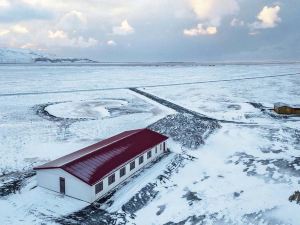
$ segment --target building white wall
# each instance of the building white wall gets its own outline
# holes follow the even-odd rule
[[[124,165],[120,166],[116,171],[112,172],[115,173],[115,182],[110,185],[108,185],[108,178],[112,173],[109,174],[100,181],[93,185],[93,189],[94,201],[100,198],[109,192],[136,172],[150,162],[156,159],[164,152],[163,149],[163,145],[164,141],[158,145],[152,148],[151,147],[152,153],[152,154],[151,158],[147,159],[147,154],[150,150],[150,149],[139,155],[134,159],[131,160]],[[103,184],[103,190],[96,194],[95,189],[96,184],[101,182],[102,180]],[[126,173],[124,176],[120,177],[120,169],[124,167],[125,165],[126,169]],[[130,163],[135,160],[135,169],[131,170],[130,169]],[[139,157],[143,155],[144,157],[144,162],[141,164],[139,164]],[[166,148],[167,150],[167,142],[165,141]],[[157,153],[155,150],[157,147]]]
[[[59,193],[60,191],[60,177],[63,177],[65,180],[65,195],[73,197],[88,202],[93,202],[94,196],[94,192],[91,186],[85,183],[79,179],[70,174],[63,170],[58,168],[59,169],[45,169],[37,170],[37,179],[38,185],[45,188]]]
[[[91,203],[100,198],[106,194],[133,174],[140,169],[146,165],[150,162],[154,160],[163,153],[163,142],[151,149],[152,150],[152,154],[151,158],[147,159],[147,153],[150,149],[141,154],[134,159],[121,166],[114,171],[115,175],[115,182],[108,186],[108,178],[112,173],[109,174],[100,181],[96,183],[103,182],[103,190],[96,194],[95,189],[96,184],[91,186],[65,171],[61,169],[43,169],[37,170],[37,179],[38,185],[45,188],[60,193],[60,177],[63,177],[65,180],[65,195],[73,197]],[[126,166],[126,174],[122,177],[120,177],[120,169]],[[134,160],[135,162],[135,169],[130,170],[130,163]],[[139,158],[142,154],[144,157],[144,162],[141,164],[139,164]],[[166,146],[167,150],[167,144],[165,140]],[[157,153],[155,150],[157,147]]]

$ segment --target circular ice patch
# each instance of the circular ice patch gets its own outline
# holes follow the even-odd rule
[[[110,117],[110,114],[109,109],[112,108],[121,107],[129,103],[123,100],[117,100],[111,99],[113,100],[93,100],[74,102],[69,102],[59,103],[47,106],[45,109],[48,113],[54,116],[62,118],[70,118],[77,119],[81,118],[90,119],[98,119],[103,118]]]

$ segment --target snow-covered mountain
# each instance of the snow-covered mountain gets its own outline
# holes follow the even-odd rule
[[[27,49],[20,49],[4,48],[0,48],[0,63],[30,63],[34,62],[36,58],[45,57],[49,57],[48,55],[38,52],[34,52],[34,51]]]
[[[29,50],[31,49],[24,49],[4,48],[0,48],[0,63],[92,63],[97,62],[89,59],[73,58],[61,58],[44,52]]]

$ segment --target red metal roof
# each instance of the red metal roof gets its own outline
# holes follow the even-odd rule
[[[46,169],[61,168],[89,185],[93,185],[111,172],[145,151],[168,139],[167,137],[163,135],[148,129],[140,129],[136,130],[126,131],[102,141],[62,157],[35,168],[35,170]]]

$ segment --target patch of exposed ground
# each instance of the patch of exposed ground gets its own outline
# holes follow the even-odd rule
[[[187,189],[185,191],[187,192],[181,197],[184,198],[188,201],[188,203],[190,206],[197,202],[203,200],[198,196],[197,192],[193,192]]]
[[[296,191],[289,197],[289,200],[290,202],[294,201],[298,204],[300,204],[300,191]]]
[[[158,206],[159,209],[156,214],[158,216],[162,214],[166,208],[166,205],[162,205]]]
[[[27,170],[29,171],[17,172],[11,172],[7,174],[4,174],[0,176],[0,198],[11,194],[15,194],[24,186],[25,186],[27,179],[35,175],[36,174],[35,171],[31,170]]]
[[[187,225],[185,224],[193,225],[197,225],[216,224],[220,225],[227,224],[234,225],[241,224],[242,221],[245,224],[263,224],[274,225],[272,224],[281,225],[287,225],[287,224],[276,219],[273,219],[265,215],[267,214],[267,213],[272,211],[272,209],[268,210],[264,210],[264,211],[260,210],[257,212],[246,214],[242,217],[241,221],[237,222],[235,222],[228,218],[225,218],[225,216],[218,213],[209,214],[201,215],[195,215],[189,216],[181,221],[177,222],[170,221],[170,222],[163,224],[166,225]]]
[[[283,222],[277,219],[274,219],[268,216],[266,216],[269,212],[273,212],[271,211],[276,208],[272,208],[274,209],[264,210],[260,210],[256,212],[247,214],[246,213],[243,217],[242,222],[244,222],[244,224],[257,224],[278,225],[289,225],[285,222]]]
[[[163,224],[166,225],[183,225],[187,224],[194,225],[201,225],[206,224],[206,221],[205,220],[207,216],[205,215],[198,215],[200,216],[192,215],[194,216],[190,216],[183,220],[178,222],[170,222]]]
[[[300,157],[295,157],[291,160],[283,159],[260,159],[251,155],[247,154],[241,151],[231,158],[228,162],[237,165],[244,165],[245,168],[242,170],[249,176],[257,176],[262,178],[267,181],[271,179],[277,182],[281,182],[286,183],[291,176],[298,177],[300,176]]]
[[[175,141],[179,142],[183,146],[192,149],[197,149],[200,145],[204,144],[205,139],[213,132],[221,127],[217,121],[207,120],[203,120],[193,115],[185,113],[181,113],[177,114],[169,115],[147,127],[153,130],[161,133],[171,138]]]

